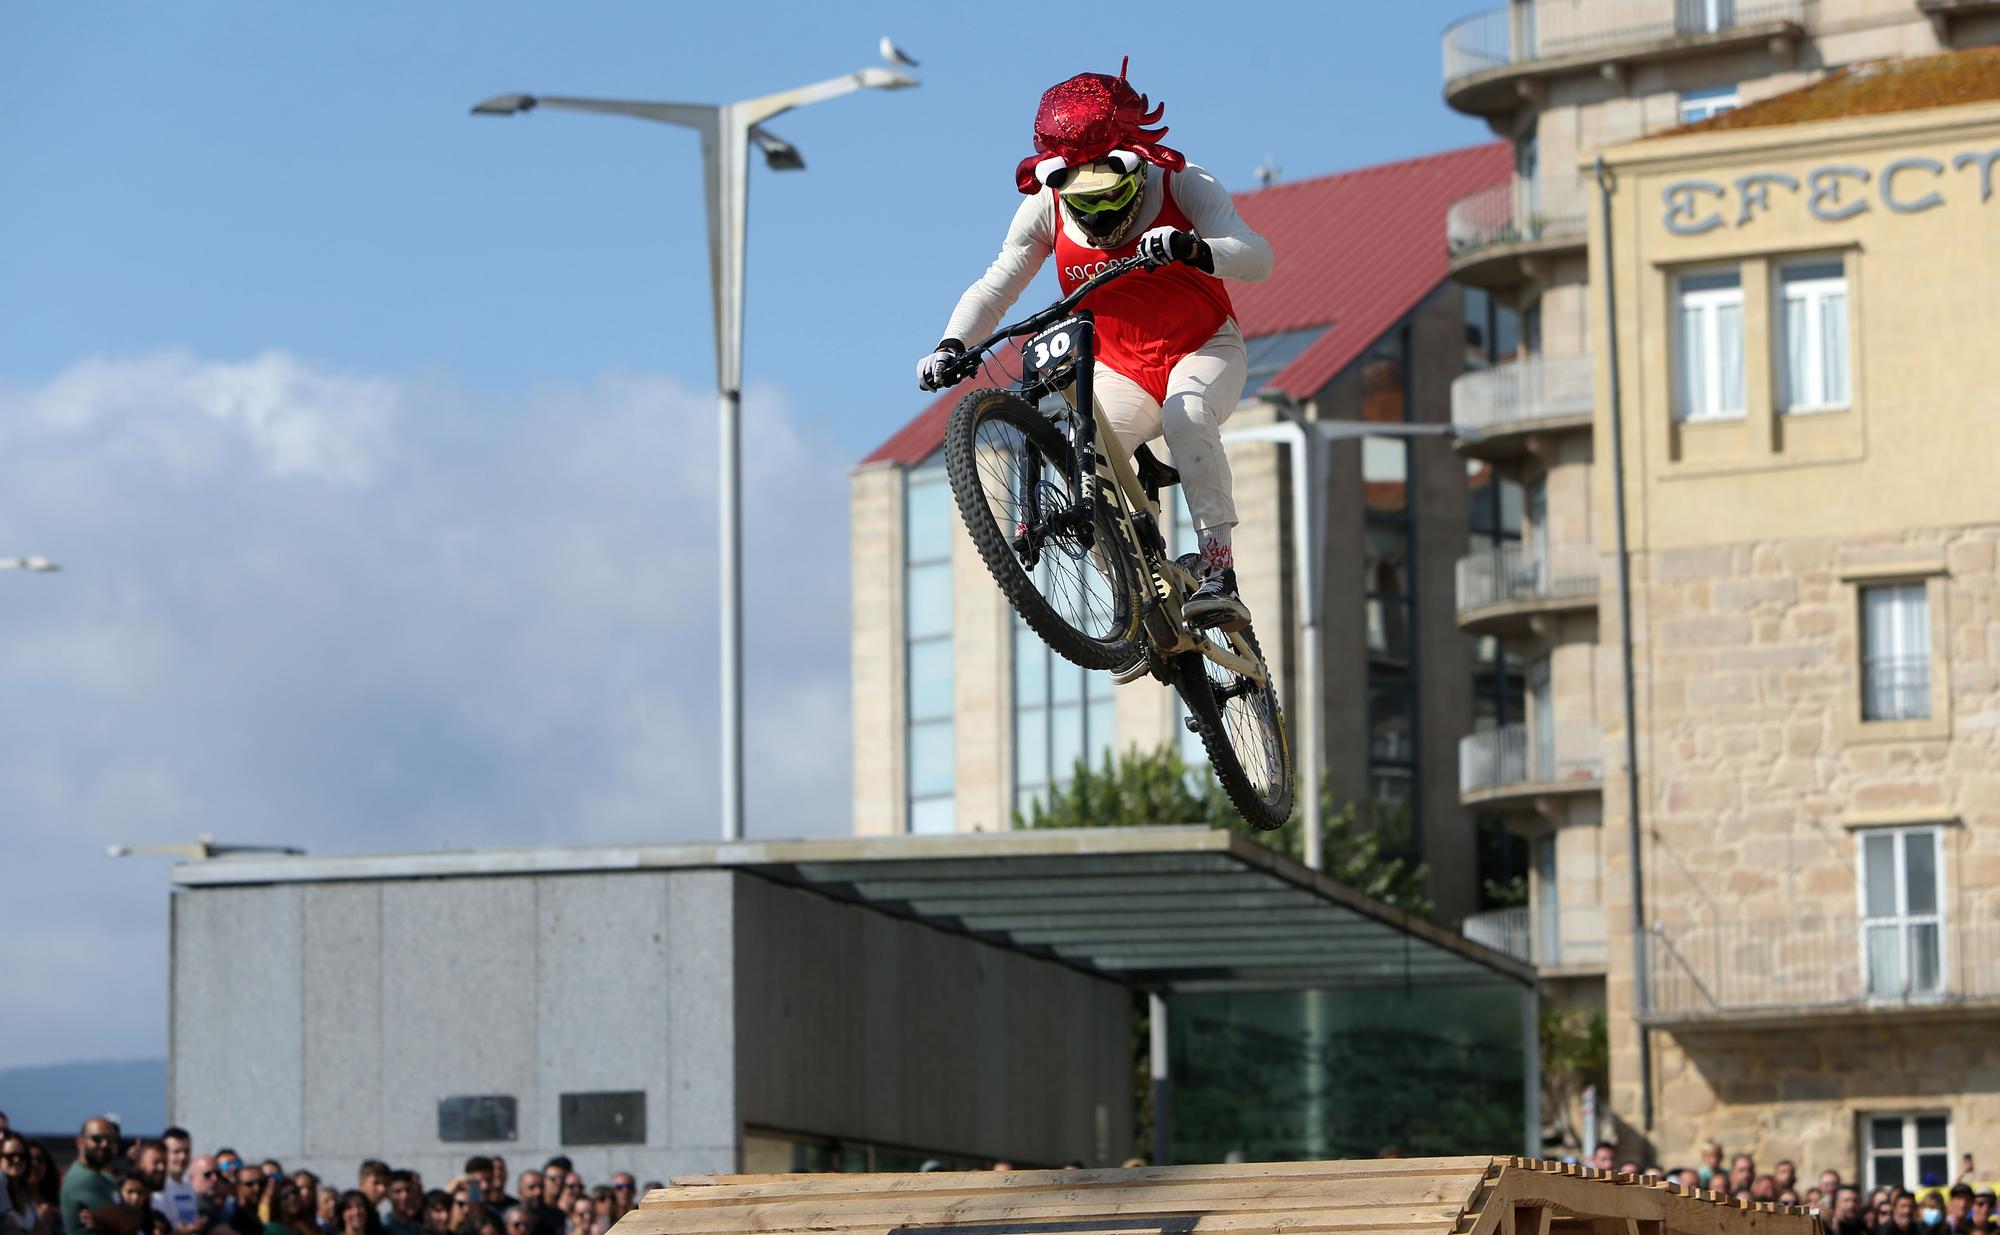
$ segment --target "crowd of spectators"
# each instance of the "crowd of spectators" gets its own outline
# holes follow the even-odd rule
[[[2000,1215],[1996,1215],[1996,1196],[1993,1188],[1973,1186],[1974,1167],[1968,1155],[1957,1181],[1926,1180],[1920,1187],[1880,1186],[1865,1190],[1831,1168],[1820,1171],[1815,1180],[1801,1180],[1792,1160],[1779,1160],[1768,1173],[1760,1172],[1753,1154],[1741,1152],[1729,1157],[1717,1141],[1702,1144],[1700,1166],[1666,1168],[1619,1161],[1613,1144],[1598,1144],[1588,1163],[1596,1169],[1664,1178],[1683,1187],[1721,1193],[1739,1201],[1802,1205],[1817,1211],[1821,1223],[1831,1235],[2000,1235]]]
[[[351,1187],[304,1170],[287,1171],[277,1159],[253,1160],[226,1146],[197,1156],[187,1130],[169,1127],[156,1139],[125,1140],[115,1122],[104,1117],[86,1120],[76,1141],[77,1159],[61,1173],[44,1145],[11,1131],[0,1113],[0,1235],[604,1235],[643,1195],[632,1173],[619,1171],[605,1183],[590,1185],[565,1156],[510,1177],[504,1157],[474,1156],[465,1162],[463,1171],[441,1186],[427,1188],[421,1174],[372,1159],[361,1162]]]

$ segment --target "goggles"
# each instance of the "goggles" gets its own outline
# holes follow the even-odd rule
[[[1082,214],[1094,214],[1119,211],[1131,203],[1140,190],[1140,177],[1134,172],[1123,177],[1110,188],[1097,193],[1064,195],[1062,200],[1071,209]]]

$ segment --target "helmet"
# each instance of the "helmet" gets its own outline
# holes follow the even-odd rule
[[[1176,172],[1186,163],[1182,154],[1158,143],[1168,128],[1146,129],[1161,120],[1163,105],[1149,109],[1147,97],[1136,92],[1125,79],[1128,57],[1116,78],[1095,72],[1077,75],[1046,90],[1037,109],[1033,137],[1036,152],[1017,164],[1017,186],[1023,194],[1033,194],[1045,186],[1064,193],[1081,191],[1077,185],[1088,166],[1117,157],[1114,175],[1123,176],[1137,171],[1140,159]]]

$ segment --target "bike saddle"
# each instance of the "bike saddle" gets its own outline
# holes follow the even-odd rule
[[[1135,470],[1136,476],[1147,495],[1149,501],[1158,502],[1158,491],[1162,488],[1180,483],[1180,475],[1176,469],[1159,461],[1152,453],[1147,445],[1141,444],[1134,453]]]

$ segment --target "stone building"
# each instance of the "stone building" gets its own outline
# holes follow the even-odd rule
[[[2000,378],[2000,203],[1990,199],[2000,148],[2000,50],[1982,49],[1862,66],[1671,136],[1607,151],[1632,583],[1645,938],[1638,983],[1610,983],[1612,1022],[1650,1033],[1650,1062],[1634,1032],[1613,1037],[1618,1110],[1642,1110],[1641,1063],[1651,1062],[1658,1142],[1674,1148],[1713,1134],[1889,1182],[1956,1176],[1962,1151],[1991,1159],[2000,1131],[2000,757],[2000,500],[1992,480],[2000,439],[1990,406]],[[1614,876],[1604,886],[1613,957],[1631,955],[1629,884]],[[1623,867],[1624,798],[1607,800],[1606,851]],[[1606,716],[1620,716],[1616,690],[1599,691]]]
[[[1010,611],[958,523],[940,458],[946,416],[967,391],[1005,376],[991,372],[940,398],[865,459],[852,475],[854,828],[860,834],[1004,829],[1071,774],[1078,760],[1178,743],[1194,762],[1202,758],[1171,690],[1149,679],[1120,688],[1054,658]],[[1472,722],[1472,699],[1492,696],[1500,672],[1458,628],[1445,598],[1471,528],[1502,523],[1500,485],[1486,464],[1467,465],[1444,440],[1375,436],[1333,443],[1317,545],[1322,593],[1323,768],[1339,799],[1410,814],[1413,846],[1432,867],[1432,897],[1452,920],[1477,907],[1478,879],[1473,814],[1458,801],[1456,741]],[[1238,194],[1241,214],[1272,242],[1278,261],[1268,281],[1227,285],[1249,345],[1250,381],[1227,431],[1283,419],[1447,423],[1452,380],[1471,364],[1489,364],[1514,338],[1510,319],[1495,342],[1491,305],[1450,282],[1436,238],[1450,202],[1506,181],[1507,148],[1493,144]],[[1234,534],[1239,580],[1291,711],[1299,706],[1288,446],[1234,442],[1229,448],[1241,524]],[[1183,504],[1168,501],[1177,550],[1192,547]],[[1015,309],[1021,315],[1056,296],[1045,278]]]
[[[1444,35],[1446,104],[1483,119],[1514,148],[1514,179],[1453,205],[1446,233],[1453,277],[1520,315],[1521,355],[1454,384],[1453,421],[1483,435],[1460,446],[1523,488],[1523,534],[1481,546],[1458,570],[1458,613],[1465,630],[1498,637],[1526,676],[1525,716],[1480,715],[1461,748],[1463,800],[1499,814],[1530,846],[1529,905],[1472,918],[1465,930],[1536,962],[1547,997],[1606,1008],[1613,1056],[1610,1114],[1622,1157],[1690,1162],[1701,1139],[1880,1179],[1894,1153],[1863,1154],[1894,1127],[1906,1176],[1940,1135],[1957,1147],[1975,1114],[1935,1088],[1954,1030],[1929,1030],[1943,1054],[1911,1055],[1913,1013],[1888,1014],[1855,975],[1866,949],[1854,899],[1883,852],[1907,862],[1915,834],[1933,835],[1946,878],[1979,878],[1972,818],[1935,833],[1864,833],[1963,792],[1928,778],[1980,741],[1954,691],[1984,689],[1966,660],[1933,667],[1930,736],[1878,743],[1885,721],[1863,722],[1856,633],[1868,557],[1908,587],[1913,557],[1887,545],[1926,536],[1938,562],[1991,512],[1969,488],[1927,484],[1921,450],[1892,444],[1888,406],[1927,406],[1923,438],[1940,445],[1975,423],[1969,396],[1983,384],[1954,370],[1926,323],[1946,303],[1966,330],[1994,320],[1969,266],[1989,259],[1957,252],[1940,208],[1910,218],[1880,202],[1841,226],[1783,232],[1765,221],[1812,199],[1778,181],[1752,181],[1747,209],[1731,142],[1757,144],[1751,136],[1646,139],[1787,94],[1850,64],[2000,41],[2000,6],[1951,0],[1519,0],[1454,24]],[[1611,447],[1595,155],[1612,147],[1620,346],[1631,535],[1645,921],[1659,926],[1634,953],[1614,485],[1594,464]],[[1846,360],[1846,414],[1775,415],[1786,364],[1826,363],[1832,335],[1794,356],[1773,349],[1771,322],[1796,312],[1829,331],[1847,286],[1854,285]],[[1702,149],[1673,176],[1726,185],[1726,212],[1701,188],[1680,190],[1703,232],[1668,234],[1662,182],[1628,183],[1668,150]],[[1821,1026],[1830,1017],[1860,1026],[1844,1047],[1815,1055],[1784,1029],[1744,1031],[1754,1017]],[[1890,221],[1917,224],[1931,269],[1865,255]],[[1691,354],[1679,351],[1683,316],[1706,386],[1683,391]],[[1830,140],[1822,127],[1782,126],[1769,142]],[[1950,620],[1983,629],[1991,614],[1954,601]],[[1773,932],[1772,923],[1819,913],[1817,933]],[[1889,1065],[1863,1066],[1867,1035],[1880,1035]],[[1921,171],[1897,175],[1898,191],[1921,199]],[[1717,269],[1669,275],[1681,263],[1713,259]],[[1830,768],[1873,764],[1866,783]],[[1729,382],[1754,392],[1724,411]],[[1839,267],[1793,259],[1839,252]],[[1797,935],[1799,952],[1759,953]]]

